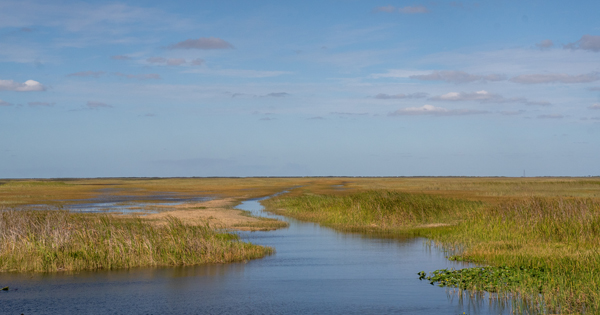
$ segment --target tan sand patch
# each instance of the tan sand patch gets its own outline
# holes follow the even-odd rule
[[[192,203],[186,203],[178,205],[163,207],[168,210],[143,216],[144,219],[155,221],[159,224],[164,224],[169,216],[177,218],[187,223],[194,224],[203,224],[207,222],[213,227],[217,228],[254,231],[259,230],[271,230],[289,226],[286,222],[271,219],[251,217],[243,211],[232,208],[239,202],[237,198],[221,198],[202,202]]]

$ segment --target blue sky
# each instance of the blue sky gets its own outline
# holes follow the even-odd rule
[[[280,1],[10,1],[0,0],[0,178],[45,177],[166,176],[521,176],[525,170],[528,176],[600,176],[600,1],[363,1],[355,0],[284,2]]]

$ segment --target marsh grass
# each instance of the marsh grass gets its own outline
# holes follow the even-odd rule
[[[372,190],[345,195],[304,195],[293,197],[282,196],[262,201],[269,211],[293,217],[302,220],[313,221],[345,231],[367,231],[388,233],[419,234],[424,230],[434,227],[444,228],[451,224],[456,224],[463,219],[461,215],[469,215],[482,206],[482,202],[456,199],[426,194],[412,194],[400,192]]]
[[[194,225],[186,224],[175,218],[170,218],[165,225],[156,225],[138,218],[132,219],[125,219],[105,214],[81,214],[55,210],[39,211],[0,209],[0,271],[47,271],[126,268],[144,266],[173,266],[242,261],[255,258],[259,258],[272,253],[273,249],[239,241],[237,235],[218,231],[205,224]]]
[[[400,236],[409,235],[425,236],[447,251],[450,259],[476,262],[491,265],[488,269],[476,269],[460,271],[442,270],[430,273],[429,278],[435,283],[471,291],[491,291],[506,299],[518,299],[528,306],[526,312],[574,314],[578,313],[595,314],[600,313],[600,200],[593,198],[569,197],[514,197],[487,203],[442,196],[373,190],[342,195],[310,195],[280,196],[264,202],[268,210],[303,220],[317,222],[344,231],[363,231],[369,233],[381,232]]]
[[[448,249],[456,245],[464,248],[460,253],[463,259],[512,268],[524,268],[542,270],[546,273],[546,279],[540,286],[536,281],[523,282],[515,291],[523,295],[528,295],[534,300],[539,300],[538,305],[544,305],[547,310],[565,313],[583,313],[595,314],[600,312],[600,214],[600,200],[588,198],[530,197],[521,199],[511,200],[483,208],[481,214],[464,221],[448,234],[432,236]]]

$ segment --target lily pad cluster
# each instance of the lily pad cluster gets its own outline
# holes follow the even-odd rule
[[[543,284],[547,281],[548,273],[541,268],[510,267],[506,266],[495,267],[490,266],[484,267],[467,268],[457,270],[451,269],[442,269],[434,271],[428,277],[424,271],[417,273],[420,280],[429,280],[431,285],[436,284],[441,287],[453,287],[462,289],[477,290],[491,292],[508,291],[514,288],[526,286],[533,288],[541,292]]]

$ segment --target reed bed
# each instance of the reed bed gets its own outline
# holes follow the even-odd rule
[[[277,213],[287,215],[302,220],[318,222],[324,225],[347,231],[355,231],[412,234],[419,234],[425,228],[433,226],[446,226],[457,223],[463,219],[465,214],[470,215],[481,207],[484,203],[477,201],[463,200],[427,194],[413,194],[400,192],[372,190],[344,195],[305,195],[293,197],[282,196],[262,201],[268,210]]]
[[[447,251],[450,259],[477,262],[490,265],[489,269],[477,269],[458,272],[451,270],[434,271],[428,278],[423,272],[418,275],[442,286],[451,286],[470,291],[490,291],[510,299],[517,297],[529,305],[526,309],[528,313],[600,314],[600,201],[595,198],[567,197],[523,197],[504,199],[486,203],[427,194],[414,194],[389,191],[368,191],[341,195],[319,195],[281,196],[264,202],[268,210],[300,219],[319,223],[344,231],[382,232],[400,236],[415,235],[427,237]]]
[[[513,291],[537,301],[537,305],[543,305],[545,310],[560,313],[579,313],[596,314],[600,312],[600,201],[591,198],[530,197],[506,201],[483,208],[481,214],[464,221],[449,233],[445,235],[437,234],[432,237],[448,249],[462,248],[459,252],[461,258],[465,260],[483,262],[496,266],[505,266],[512,269],[541,270],[545,275],[542,283],[531,278],[525,279],[521,285]]]
[[[92,269],[111,269],[147,266],[176,266],[209,263],[224,263],[259,258],[272,253],[274,249],[239,241],[237,235],[218,231],[205,224],[194,225],[186,224],[175,218],[169,218],[165,225],[157,225],[139,218],[131,219],[120,218],[106,214],[81,214],[58,210],[26,210],[0,209],[0,271],[68,271]]]

